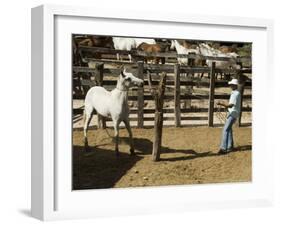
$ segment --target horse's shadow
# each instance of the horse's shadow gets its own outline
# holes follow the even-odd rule
[[[111,150],[98,147],[89,147],[89,149],[86,153],[83,146],[73,146],[73,156],[72,160],[73,166],[73,170],[72,174],[73,180],[73,190],[82,189],[112,188],[116,182],[120,180],[123,175],[137,163],[142,157],[137,155],[132,156],[128,153],[120,152],[119,157],[116,157],[115,152]]]
[[[73,145],[73,150],[72,161],[73,165],[73,190],[82,189],[112,188],[121,178],[129,170],[140,160],[144,157],[142,156],[151,154],[152,147],[152,143],[150,140],[142,138],[134,138],[135,148],[136,155],[131,156],[129,150],[129,138],[125,137],[119,137],[119,144],[124,144],[128,145],[128,152],[120,152],[117,158],[114,151],[105,147],[109,144],[113,144],[114,139],[106,140],[99,144],[94,146],[89,146],[87,153],[84,150],[84,146]]]

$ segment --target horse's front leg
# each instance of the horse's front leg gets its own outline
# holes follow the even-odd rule
[[[119,150],[118,146],[119,142],[119,128],[120,120],[118,119],[119,120],[114,120],[113,122],[114,126],[114,130],[115,134],[114,132],[115,140],[115,150],[116,156],[119,156]]]
[[[84,115],[83,113],[84,123],[84,150],[87,151],[89,150],[87,135],[88,128],[92,117],[92,113],[93,109],[92,107],[85,106]]]
[[[130,141],[130,151],[131,155],[135,155],[134,148],[134,144],[133,140],[132,133],[129,121],[128,119],[122,121],[124,122],[124,123],[128,132]]]
[[[128,54],[129,60],[129,62],[132,62],[132,58],[131,54]]]

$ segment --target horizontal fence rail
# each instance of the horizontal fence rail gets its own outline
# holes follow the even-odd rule
[[[209,86],[209,82],[208,81],[204,82],[190,81],[181,81],[180,84],[180,86],[194,86],[203,87],[207,87]],[[86,79],[78,82],[77,81],[77,86],[79,82],[79,84],[87,86],[94,86],[98,83],[93,80],[86,80]],[[113,80],[104,80],[103,83],[104,86],[114,86],[115,88],[117,81]],[[215,87],[217,88],[221,87],[225,87],[229,84],[226,82],[215,82]],[[247,82],[245,82],[245,88],[250,88],[251,86],[251,82],[249,81]],[[174,81],[170,80],[166,82],[167,86],[172,86],[173,86],[173,82]],[[144,85],[148,85],[148,81],[146,80],[144,80]],[[154,81],[153,80],[152,85],[156,85],[158,81]],[[168,90],[169,87],[167,87]],[[132,90],[134,90],[133,88]]]
[[[209,95],[180,95],[180,100],[207,100],[209,99]],[[214,95],[214,99],[219,100],[228,100],[230,96],[225,94],[226,95]],[[134,101],[138,100],[139,95],[131,96],[129,95],[127,100]],[[86,95],[75,95],[74,94],[73,99],[84,100],[85,96]],[[164,100],[172,100],[174,99],[174,95],[165,95],[164,98]],[[143,95],[145,101],[146,100],[153,100],[153,98],[151,95],[147,94],[148,95]],[[252,99],[252,95],[243,95],[243,99]]]
[[[166,52],[152,53],[148,53],[143,51],[135,50],[125,51],[127,50],[118,50],[106,48],[81,46],[77,49],[79,49],[79,51],[88,51],[96,53],[119,54],[129,54],[133,56],[150,57],[166,57],[173,58],[184,57],[192,59],[202,59],[218,61],[223,61],[234,60],[237,62],[247,62],[251,61],[251,57],[247,56],[248,57],[239,57],[235,58],[231,57],[222,57],[210,56],[206,56],[199,54],[189,53],[191,54],[178,54],[175,52]]]
[[[204,113],[208,112],[208,108],[193,108],[189,109],[180,109],[181,113]],[[83,114],[84,108],[76,108],[72,110],[72,111],[74,115],[79,114]],[[143,110],[144,114],[153,114],[155,113],[155,109],[145,109]],[[163,111],[163,113],[174,113],[174,108],[164,108]],[[250,107],[243,107],[242,110],[244,112],[251,112],[252,110],[252,108]],[[134,108],[129,110],[131,114],[136,114],[138,113],[138,109]],[[216,112],[220,110],[219,108],[214,108],[214,112],[215,110]],[[95,114],[97,113],[95,112],[94,112]]]
[[[173,73],[174,71],[174,66],[172,65],[145,65],[144,67],[145,73],[148,69],[148,71],[152,71],[155,73],[164,72],[169,73]],[[207,67],[195,67],[181,66],[180,68],[180,72],[183,73],[209,73],[210,71],[211,70]],[[215,71],[217,73],[235,73],[239,72],[244,73],[252,73],[252,69],[224,69],[216,68]],[[85,67],[73,66],[73,71],[77,73],[82,72],[93,73],[97,70],[94,68]],[[121,70],[117,68],[105,68],[103,73],[107,73],[118,74]],[[93,60],[92,62],[96,63],[100,63],[104,61],[100,60]],[[118,64],[125,64],[119,61],[114,63]],[[137,64],[135,63],[130,63],[130,65],[133,65],[137,66]]]

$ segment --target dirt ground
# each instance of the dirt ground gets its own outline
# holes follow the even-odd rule
[[[125,129],[120,129],[120,158],[115,156],[113,140],[107,136],[106,131],[101,129],[97,130],[90,129],[89,134],[89,138],[90,152],[83,152],[83,132],[77,130],[73,132],[73,189],[115,188],[128,187],[165,185],[199,184],[206,183],[239,182],[251,181],[252,169],[251,140],[251,127],[234,127],[234,138],[236,149],[232,152],[226,155],[217,155],[221,134],[222,128],[194,127],[186,127],[180,128],[168,127],[164,127],[162,144],[161,161],[157,162],[152,162],[151,157],[153,133],[153,128],[149,128],[141,129],[133,128],[133,132],[136,152],[136,156],[129,156],[128,134]],[[113,129],[108,129],[109,134],[113,134]]]

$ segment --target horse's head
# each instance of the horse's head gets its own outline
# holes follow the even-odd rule
[[[201,54],[208,56],[213,56],[214,52],[215,51],[212,51],[210,46],[208,44],[204,43],[200,43],[199,46],[199,47]]]
[[[175,40],[171,40],[171,44],[170,49],[173,50],[175,49]]]
[[[131,73],[126,71],[125,69],[122,69],[120,75],[120,83],[127,89],[131,87],[137,86],[139,87],[143,87],[144,83],[144,81],[143,80],[136,77]]]

